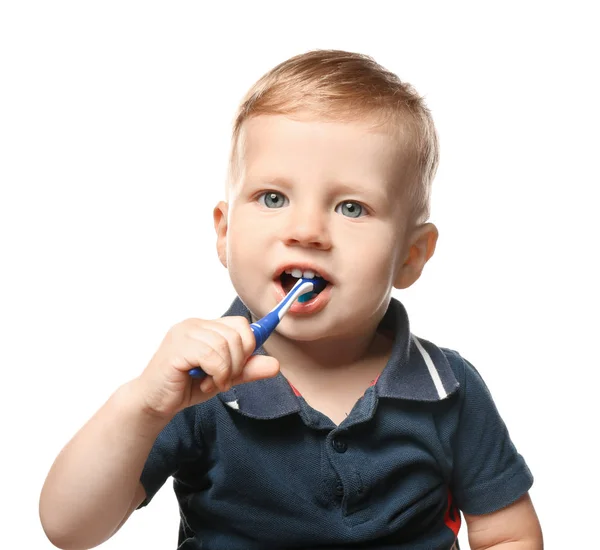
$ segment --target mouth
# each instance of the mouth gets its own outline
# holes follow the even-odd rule
[[[321,310],[329,300],[329,298],[333,284],[329,279],[329,275],[322,274],[314,268],[288,266],[279,270],[275,277],[278,298],[281,299],[290,291],[300,278],[322,280],[324,283],[315,291],[304,295],[297,299],[290,309],[289,313],[314,313]]]
[[[314,294],[318,294],[324,290],[327,286],[331,284],[329,280],[328,280],[318,272],[314,270],[295,268],[287,268],[280,273],[278,278],[283,289],[286,293],[290,291],[300,278],[320,280],[324,282],[320,289],[314,292]]]

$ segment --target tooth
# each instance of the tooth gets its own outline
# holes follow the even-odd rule
[[[301,278],[302,276],[302,272],[300,269],[296,268],[291,271],[291,275],[296,278]]]
[[[304,279],[305,278],[309,278],[311,279],[315,277],[315,273],[313,271],[309,270],[305,270],[303,274]]]
[[[286,270],[285,272],[286,274],[290,274],[290,275],[292,274],[292,270]]]

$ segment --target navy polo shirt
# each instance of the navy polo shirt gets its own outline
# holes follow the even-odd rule
[[[237,386],[204,403],[181,410],[159,434],[140,477],[148,497],[139,507],[147,504],[171,475],[181,512],[178,548],[188,550],[375,548],[426,550],[452,548],[457,538],[461,510],[470,514],[486,514],[511,504],[530,489],[533,478],[521,455],[517,451],[484,383],[474,367],[454,351],[437,346],[410,333],[407,315],[404,306],[394,298],[377,329],[394,337],[389,363],[339,426],[309,405],[280,373],[274,378]],[[238,297],[225,315],[241,315],[251,321],[248,310]]]

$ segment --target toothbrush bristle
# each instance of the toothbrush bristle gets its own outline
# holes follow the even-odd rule
[[[319,278],[308,279],[308,278],[301,279],[303,283],[307,283],[307,282],[312,284],[312,290],[306,292],[298,297],[297,300],[298,302],[302,303],[306,302],[310,300],[325,288],[326,283],[323,279]]]
[[[312,279],[311,282],[313,282],[313,290],[316,294],[317,293],[321,292],[326,287],[326,283],[324,279]]]
[[[302,295],[298,298],[298,302],[302,303],[310,300],[315,294],[313,291],[307,293]]]

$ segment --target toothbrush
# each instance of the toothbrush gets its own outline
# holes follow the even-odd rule
[[[316,279],[300,278],[293,287],[277,306],[264,317],[250,325],[255,337],[256,342],[254,352],[263,344],[275,329],[296,299],[300,302],[305,302],[309,300],[315,292],[316,294],[325,288],[325,281],[322,279]],[[195,378],[203,378],[207,375],[201,368],[197,367],[189,370],[189,375]]]

